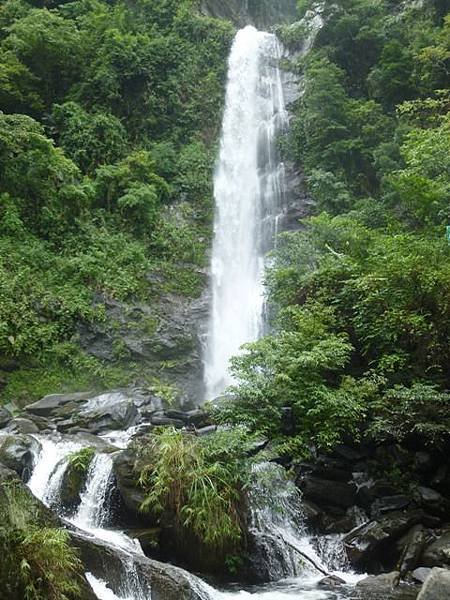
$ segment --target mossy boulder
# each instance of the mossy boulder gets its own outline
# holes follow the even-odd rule
[[[34,457],[38,455],[40,450],[40,445],[38,441],[30,435],[8,435],[0,438],[0,463],[13,471],[25,481],[27,481],[31,475],[34,462]]]
[[[62,549],[65,553],[74,551],[69,535],[65,537],[62,531],[63,525],[59,518],[34,496],[26,485],[21,481],[16,472],[0,464],[0,517],[1,521],[0,546],[6,554],[0,564],[1,600],[16,600],[24,597],[24,582],[19,575],[20,571],[16,566],[24,556],[20,553],[16,560],[15,553],[18,540],[37,533],[45,540],[52,535],[55,542],[62,542]],[[97,600],[84,574],[85,565],[81,564],[78,572],[65,573],[58,570],[58,576],[63,575],[72,578],[76,578],[78,586],[77,600]],[[26,555],[31,569],[27,577],[33,578],[33,559]],[[27,552],[37,552],[40,560],[43,554],[39,554],[40,549],[28,546]],[[42,579],[39,574],[39,580],[34,581],[42,591]]]
[[[69,457],[68,464],[63,476],[61,484],[60,499],[61,506],[68,511],[72,511],[81,503],[81,494],[85,488],[87,476],[91,462],[95,455],[95,449],[92,447],[87,447],[75,452]]]

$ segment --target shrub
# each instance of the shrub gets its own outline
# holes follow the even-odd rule
[[[34,499],[14,482],[4,483],[0,499],[0,549],[2,556],[0,567],[0,577],[2,584],[2,599],[13,600],[20,598],[24,600],[75,600],[80,597],[80,585],[82,570],[82,564],[73,548],[69,545],[69,535],[66,531],[50,526],[42,521],[42,514]]]
[[[183,531],[193,534],[200,542],[216,553],[230,553],[242,542],[242,496],[248,473],[248,465],[244,460],[245,451],[248,446],[247,436],[242,430],[221,432],[215,435],[203,438],[171,429],[166,429],[146,439],[140,448],[139,482],[147,494],[141,509],[162,516],[169,515]]]

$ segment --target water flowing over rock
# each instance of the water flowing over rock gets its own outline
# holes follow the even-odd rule
[[[249,26],[237,32],[229,60],[229,70],[220,154],[214,181],[216,208],[212,262],[212,311],[207,337],[205,361],[205,375],[208,398],[217,397],[231,381],[228,369],[229,358],[237,354],[242,344],[253,341],[262,333],[264,256],[273,245],[278,220],[282,213],[284,201],[284,166],[277,153],[276,136],[287,125],[287,113],[285,109],[281,76],[278,64],[281,54],[281,47],[276,37]]]

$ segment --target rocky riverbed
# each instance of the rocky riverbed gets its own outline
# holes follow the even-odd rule
[[[308,547],[296,550],[305,551],[309,560],[317,560],[323,576],[320,583],[317,570],[313,587],[331,598],[398,599],[442,600],[450,597],[450,514],[449,510],[450,472],[444,456],[390,445],[365,446],[339,446],[329,455],[320,454],[295,466],[287,464],[295,474],[295,485],[300,494],[301,504],[291,503],[290,525],[301,521],[307,532]],[[185,572],[167,564],[171,562],[207,577],[223,575],[216,566],[206,561],[187,544],[177,544],[177,535],[142,513],[143,492],[136,479],[134,468],[137,458],[129,441],[158,427],[170,427],[187,430],[196,435],[214,435],[215,427],[204,410],[181,411],[165,407],[161,399],[143,389],[119,389],[96,395],[88,392],[47,396],[13,416],[5,407],[0,410],[0,458],[2,482],[12,479],[21,486],[29,481],[46,441],[54,440],[71,448],[90,448],[95,456],[109,454],[112,467],[108,496],[102,500],[108,504],[109,526],[125,531],[130,538],[139,541],[145,555],[136,562],[144,580],[150,578],[153,591],[162,577],[160,597],[155,590],[151,598],[196,598],[189,578],[185,579]],[[44,517],[71,529],[73,544],[80,549],[87,571],[102,576],[113,571],[117,553],[107,542],[90,539],[64,520],[78,511],[87,483],[87,475],[77,476],[70,464],[59,461],[53,467],[62,469],[58,495],[47,503],[52,512],[37,500],[33,500]],[[259,584],[299,574],[288,570],[273,550],[280,542],[280,531],[275,528],[259,530],[259,537],[248,532],[246,569],[242,571],[240,585]],[[369,574],[350,587],[338,574],[327,574],[344,570]],[[281,457],[273,456],[271,464],[284,473]],[[287,478],[278,480],[277,487],[293,485]],[[255,453],[268,445],[262,440]],[[92,597],[87,585],[86,598]]]

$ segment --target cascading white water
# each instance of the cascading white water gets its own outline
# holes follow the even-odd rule
[[[108,489],[108,484],[111,474],[113,464],[111,457],[107,454],[97,454],[92,461],[88,471],[86,488],[81,495],[81,502],[73,522],[82,528],[96,528],[101,527],[105,520],[106,516],[104,508],[106,496]]]
[[[124,597],[119,597],[108,587],[107,583],[99,579],[90,573],[86,573],[86,577],[93,590],[95,594],[99,600],[134,600],[132,596]]]
[[[40,436],[36,438],[41,443],[41,450],[39,456],[35,458],[35,466],[28,485],[33,494],[49,506],[57,501],[62,478],[67,465],[67,458],[73,452],[80,449],[81,445],[74,442],[66,441],[62,442],[58,440],[49,438],[48,436]]]
[[[284,195],[284,165],[279,161],[276,143],[277,135],[287,125],[287,114],[285,109],[281,76],[278,64],[282,50],[276,36],[260,31],[248,25],[237,33],[229,59],[229,70],[219,159],[214,180],[214,193],[216,205],[212,259],[212,309],[207,338],[205,358],[205,377],[207,400],[218,396],[232,381],[228,368],[230,358],[237,354],[242,344],[256,340],[262,332],[264,255],[273,246],[277,217],[282,210]]]

